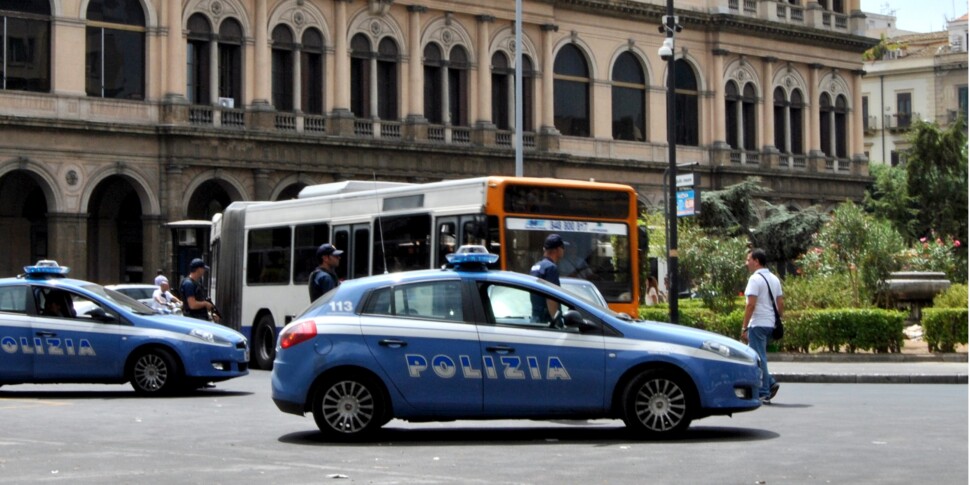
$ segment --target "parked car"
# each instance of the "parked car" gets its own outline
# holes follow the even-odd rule
[[[300,415],[311,412],[320,431],[333,438],[350,439],[369,435],[393,418],[418,421],[466,419],[570,419],[621,418],[631,430],[645,435],[666,435],[685,430],[694,419],[758,409],[759,357],[747,346],[718,334],[670,324],[625,319],[601,305],[593,304],[560,287],[521,273],[488,270],[486,258],[498,256],[470,254],[452,261],[456,268],[398,273],[349,280],[316,301],[281,331],[272,373],[272,398],[280,411]],[[533,305],[545,305],[550,298],[561,310],[547,322],[534,317]]]
[[[560,280],[560,286],[585,300],[606,308],[608,304],[600,291],[591,281],[579,278],[567,277],[562,277]]]
[[[223,326],[185,317],[156,314],[149,307],[119,292],[90,282],[67,278],[67,269],[52,261],[43,261],[34,266],[26,267],[24,276],[0,279],[0,348],[4,357],[0,369],[0,384],[85,382],[108,383],[130,382],[136,392],[145,395],[169,394],[181,389],[202,387],[205,383],[222,381],[248,374],[249,349],[247,339],[241,334]]]
[[[151,307],[153,298],[154,291],[158,289],[158,286],[147,284],[119,284],[115,285],[108,285],[104,287],[113,290],[135,299],[148,306]]]

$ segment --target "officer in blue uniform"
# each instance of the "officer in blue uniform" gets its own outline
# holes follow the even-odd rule
[[[183,279],[180,288],[184,302],[183,307],[183,315],[203,320],[209,320],[209,312],[214,309],[214,305],[206,297],[206,293],[205,289],[202,285],[202,279],[205,273],[209,268],[201,258],[195,258],[190,262],[189,269],[189,275]],[[219,314],[213,313],[213,320],[218,323],[220,320]]]
[[[564,254],[566,243],[559,234],[550,234],[546,239],[543,245],[543,258],[531,267],[530,275],[540,278],[556,285],[560,285],[560,276],[557,264]],[[534,292],[531,296],[532,310],[532,321],[538,323],[553,323],[553,317],[559,313],[559,305],[556,301],[545,298]]]
[[[311,303],[330,290],[339,286],[340,282],[335,271],[340,262],[340,257],[344,252],[338,249],[331,244],[326,243],[319,246],[316,252],[317,259],[320,263],[318,267],[310,274],[308,286],[310,299]]]

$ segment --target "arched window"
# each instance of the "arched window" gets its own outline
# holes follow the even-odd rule
[[[468,74],[470,67],[467,51],[461,46],[454,46],[450,52],[448,66],[449,122],[455,126],[468,126]]]
[[[302,36],[302,49],[300,54],[301,64],[301,108],[305,113],[314,114],[323,114],[324,78],[324,39],[322,34],[318,29],[308,28]]]
[[[204,15],[196,13],[189,18],[187,25],[188,29],[187,42],[187,64],[186,93],[189,103],[205,105],[212,103],[210,94],[212,83],[210,71],[211,57],[210,44],[212,36],[212,29],[208,19]]]
[[[492,58],[492,109],[493,121],[499,130],[511,130],[515,128],[515,70],[512,63],[504,53],[496,52]],[[533,126],[532,117],[534,72],[530,58],[523,54],[522,58],[523,70],[522,76],[523,92],[522,100],[523,118],[523,131],[531,131]]]
[[[370,61],[374,56],[369,39],[364,34],[356,34],[351,41],[351,111],[359,118],[371,118],[370,103],[371,94],[370,89],[371,82]]]
[[[836,158],[844,159],[848,157],[847,148],[847,133],[846,129],[848,106],[846,97],[839,94],[836,98],[835,107],[833,114],[834,137],[835,145],[834,149]]]
[[[85,69],[86,92],[89,96],[120,99],[145,99],[145,15],[138,0],[91,0],[87,8]]]
[[[566,44],[557,55],[554,64],[554,121],[555,127],[562,135],[586,137],[590,135],[590,83],[588,66],[585,58],[579,48],[572,44]]]
[[[800,90],[796,89],[792,91],[790,98],[789,114],[790,126],[791,153],[796,154],[804,154],[803,130],[804,104],[803,97]]]
[[[220,24],[217,52],[219,65],[218,92],[220,98],[231,98],[235,107],[242,107],[242,48],[243,42],[242,27],[236,19],[228,18]]]
[[[382,120],[399,120],[397,98],[399,50],[397,45],[393,39],[386,37],[380,41],[378,46],[376,76],[377,81],[378,115]]]
[[[49,92],[51,84],[50,75],[51,25],[50,0],[28,0],[15,2],[0,2],[0,89],[40,92]]]
[[[498,130],[510,130],[514,124],[514,102],[513,98],[514,80],[514,72],[506,55],[501,52],[496,52],[492,57],[491,65],[492,109],[493,122]]]
[[[612,75],[613,85],[612,91],[613,127],[613,138],[617,140],[624,140],[641,141],[645,140],[646,126],[645,118],[646,106],[646,91],[645,76],[641,65],[633,54],[629,52],[624,52],[618,57],[613,69]]]
[[[741,124],[739,121],[739,115],[740,93],[736,83],[733,81],[728,81],[725,87],[725,117],[726,143],[733,149],[740,149],[739,141],[740,139]]]
[[[293,91],[294,83],[294,60],[296,49],[293,32],[287,25],[277,25],[272,32],[272,103],[278,111],[292,111],[294,107]]]
[[[827,93],[822,93],[819,101],[820,123],[820,137],[821,151],[828,157],[833,157],[835,152],[833,144],[833,131],[834,111],[830,95]]]
[[[757,150],[756,111],[755,107],[757,99],[755,89],[753,83],[748,83],[744,86],[741,101],[741,113],[743,137],[742,136],[743,144],[742,149],[747,150]]]
[[[424,114],[430,124],[442,124],[444,119],[443,86],[444,59],[440,48],[434,43],[430,43],[425,46],[424,53]]]
[[[693,69],[688,62],[679,58],[675,63],[675,138],[676,144],[697,146],[699,142],[698,98],[699,94],[696,77]]]
[[[376,53],[372,50],[371,43],[364,34],[357,34],[351,40],[351,109],[358,118],[369,118],[375,115],[382,120],[398,120],[398,100],[397,96],[399,52],[398,46],[392,38],[386,37],[379,41]]]

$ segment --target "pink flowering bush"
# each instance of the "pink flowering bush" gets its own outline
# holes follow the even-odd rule
[[[953,281],[962,281],[966,279],[964,267],[961,273],[960,259],[957,253],[963,243],[959,240],[948,236],[938,237],[934,231],[927,237],[923,237],[915,244],[903,252],[904,270],[909,271],[932,271],[945,273],[947,278]]]

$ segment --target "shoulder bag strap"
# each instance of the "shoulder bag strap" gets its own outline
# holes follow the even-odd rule
[[[770,300],[771,298],[772,307],[776,316],[776,318],[779,316],[776,304],[775,299],[772,292],[770,287],[770,283],[764,275],[765,274],[758,274],[765,280],[767,288],[769,292]]]

